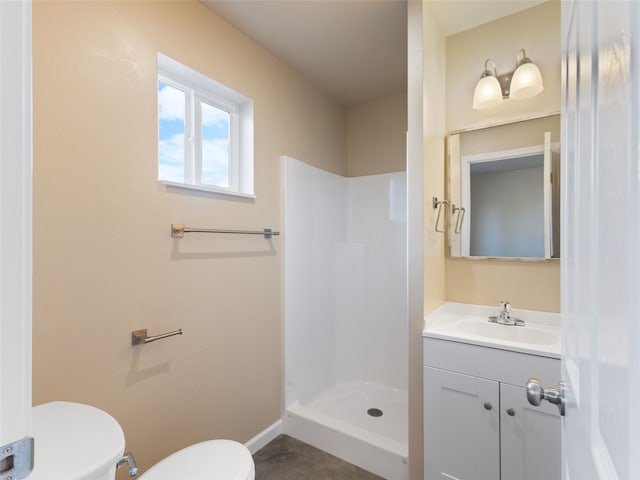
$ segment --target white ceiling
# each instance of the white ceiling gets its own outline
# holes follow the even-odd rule
[[[203,4],[268,50],[344,105],[354,105],[386,97],[406,90],[407,67],[406,50],[407,29],[406,0],[357,0],[353,1],[313,0],[200,0]]]
[[[200,0],[203,4],[306,77],[342,104],[349,106],[376,100],[406,91],[407,65],[407,0]],[[429,3],[445,35],[450,35],[541,3],[546,0],[436,0]]]

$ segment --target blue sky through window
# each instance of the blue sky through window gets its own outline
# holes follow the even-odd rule
[[[192,161],[189,158],[185,159],[185,131],[187,94],[183,91],[159,80],[158,85],[159,173],[159,180],[163,180],[182,183],[189,183],[189,179],[185,178],[185,162]],[[195,183],[212,186],[229,187],[230,113],[206,103],[202,102],[195,106],[200,108],[202,125],[195,127],[201,129],[202,144],[201,146],[202,158],[194,160],[201,163],[202,175]]]
[[[185,182],[184,170],[185,154],[184,142],[185,138],[185,93],[180,90],[162,82],[158,82],[159,155],[159,179],[177,182]]]

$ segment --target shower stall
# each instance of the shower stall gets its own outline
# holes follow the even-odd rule
[[[283,432],[390,480],[408,480],[408,385],[406,255],[406,172],[347,178],[315,168],[289,157],[283,157],[284,192],[285,260],[285,403]]]

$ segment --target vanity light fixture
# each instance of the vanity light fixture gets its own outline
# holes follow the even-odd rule
[[[478,82],[474,92],[473,109],[485,109],[499,105],[505,99],[511,98],[518,99],[530,98],[539,94],[543,91],[542,77],[539,69],[526,55],[525,49],[521,49],[517,57],[515,70],[498,76],[495,63],[491,58],[486,60],[481,78]]]

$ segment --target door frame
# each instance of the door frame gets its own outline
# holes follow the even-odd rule
[[[32,39],[31,1],[26,0],[16,1],[0,1],[0,120],[0,400],[0,445],[11,443],[31,435],[32,379],[31,341],[32,337],[32,81],[31,77]]]

